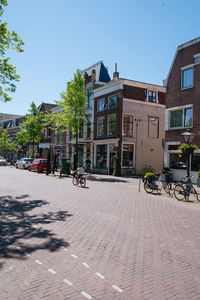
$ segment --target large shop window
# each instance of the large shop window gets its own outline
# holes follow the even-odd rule
[[[109,137],[113,137],[116,136],[116,114],[112,114],[108,116],[108,135]]]
[[[104,117],[101,117],[97,119],[97,137],[99,138],[104,137]]]
[[[175,169],[179,169],[186,170],[187,168],[186,157],[183,155],[179,153],[170,153],[169,156],[169,167]],[[194,153],[192,157],[192,161],[191,170],[194,171],[198,171],[200,168],[200,154],[198,153]]]
[[[128,136],[132,137],[133,135],[133,116],[131,115],[125,115],[124,113],[123,118],[123,134],[124,136]]]
[[[133,166],[133,159],[134,149],[134,145],[132,144],[123,144],[122,159],[122,166],[126,167]]]
[[[182,73],[182,89],[187,88],[193,87],[193,68],[188,68],[190,69],[183,70]]]
[[[104,170],[107,166],[107,145],[97,145],[96,152],[97,152],[96,159],[96,167],[99,168],[104,168]]]
[[[179,128],[192,127],[193,114],[193,110],[191,106],[190,108],[187,108],[178,110],[170,111],[170,128]]]

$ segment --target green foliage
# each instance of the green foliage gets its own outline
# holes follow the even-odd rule
[[[4,130],[1,135],[0,140],[0,149],[1,153],[5,156],[9,151],[12,151],[16,149],[17,145],[10,137],[7,130]]]
[[[121,176],[121,157],[119,151],[118,151],[113,158],[113,175],[116,176]]]
[[[200,177],[200,171],[199,169],[198,174],[197,172],[199,179]]]
[[[37,152],[32,151],[29,153],[29,157],[32,158],[40,158],[40,154]]]
[[[144,178],[151,177],[151,176],[154,177],[155,175],[155,173],[149,172],[145,174],[144,177]]]
[[[178,147],[179,149],[185,151],[183,150],[192,149],[196,150],[200,148],[196,145],[190,144],[186,144],[184,143],[182,144]]]
[[[64,110],[56,114],[48,114],[45,119],[48,122],[52,124],[52,128],[61,132],[65,131],[69,128],[77,139],[80,129],[79,123],[80,124],[79,120],[85,119],[86,100],[84,86],[84,80],[81,76],[80,70],[77,70],[72,81],[67,84],[66,91],[60,94],[61,98],[57,103]]]
[[[24,44],[15,31],[9,31],[7,27],[7,23],[1,21],[0,19],[0,100],[4,102],[7,102],[11,100],[9,93],[11,93],[15,92],[16,88],[15,82],[18,82],[20,77],[19,76],[16,72],[16,68],[11,64],[9,62],[10,57],[6,57],[6,54],[8,50],[15,50],[18,52],[23,52],[23,48],[22,47]],[[3,11],[3,6],[7,6],[7,0],[0,0],[0,17],[2,17],[4,10]]]
[[[41,112],[40,113],[36,107],[34,102],[32,102],[29,110],[30,114],[27,114],[25,118],[25,120],[21,125],[22,129],[24,129],[27,131],[29,139],[29,142],[36,143],[37,143],[41,140],[43,132],[44,127],[43,124],[43,115]]]
[[[21,128],[21,131],[17,132],[16,137],[16,139],[19,145],[21,145],[22,148],[26,147],[28,145],[29,141],[29,135],[27,130],[23,128]]]

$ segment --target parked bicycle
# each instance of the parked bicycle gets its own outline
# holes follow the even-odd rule
[[[72,181],[73,185],[77,186],[80,185],[81,187],[85,187],[86,185],[86,179],[82,176],[80,176],[76,173],[74,173]]]
[[[181,182],[176,183],[175,187],[174,188],[174,195],[177,200],[182,201],[189,201],[189,198],[191,194],[193,195],[196,200],[200,201],[198,195],[198,194],[193,184],[192,183],[191,176],[189,177],[187,177]]]
[[[168,194],[169,192],[169,188],[168,184],[164,179],[162,175],[164,174],[159,174],[147,173],[146,175],[148,176],[144,177],[144,188],[147,193],[151,193],[155,192],[160,195],[163,188]]]

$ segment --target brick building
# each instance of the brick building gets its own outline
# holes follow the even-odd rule
[[[181,143],[183,143],[182,133],[189,129],[195,134],[193,143],[200,147],[200,102],[200,37],[178,46],[167,78],[164,82],[166,89],[166,108],[165,121],[166,137],[165,141],[164,164],[172,168],[177,168],[181,166],[180,162],[184,162],[184,157],[182,157],[181,152],[178,148]],[[193,159],[192,170],[196,171],[200,169],[200,151],[196,150]],[[176,177],[178,171],[174,171]]]
[[[130,80],[119,78],[119,74],[116,70],[113,75],[113,79],[105,85],[94,90],[94,168],[96,172],[107,173],[112,174],[113,168],[113,157],[119,150],[121,157],[121,174],[139,174],[143,173],[145,168],[150,165],[157,170],[162,170],[163,166],[163,151],[162,144],[164,140],[164,126],[165,104],[165,88],[161,86]]]

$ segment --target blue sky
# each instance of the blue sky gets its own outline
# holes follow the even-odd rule
[[[21,81],[17,85],[17,91],[12,95],[13,99],[10,103],[0,103],[0,112],[4,113],[23,114],[27,113],[32,100],[38,105],[42,102],[54,103],[54,100],[59,100],[61,92],[65,90],[66,83],[71,80],[77,68],[84,69],[102,59],[112,77],[115,63],[117,61],[120,77],[155,84],[162,85],[162,81],[166,78],[177,46],[200,36],[200,20],[199,16],[200,6],[200,0],[120,0],[84,0],[8,0],[8,5],[2,18],[8,22],[9,29],[16,30],[25,43],[24,54],[18,54],[13,51],[9,53],[12,64],[16,66],[18,73],[21,77]]]

